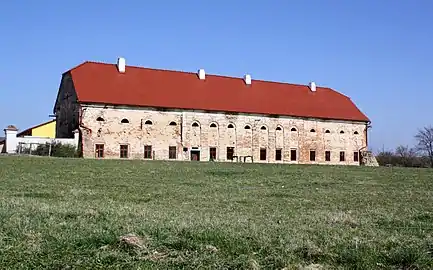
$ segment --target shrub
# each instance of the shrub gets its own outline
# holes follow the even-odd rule
[[[32,154],[37,155],[44,156],[48,156],[48,155],[56,157],[78,157],[79,155],[78,151],[77,151],[75,146],[67,144],[62,144],[58,142],[53,142],[55,143],[46,143],[42,145],[38,145],[38,146],[33,152],[32,150]],[[50,145],[51,147],[51,154],[50,151]]]
[[[422,156],[404,156],[398,155],[391,151],[384,151],[377,154],[376,158],[380,166],[387,166],[388,164],[393,166],[404,167],[421,167],[425,168],[429,167],[429,162],[428,157]]]
[[[24,154],[29,154],[31,153],[30,148],[31,147],[26,147],[22,145],[19,145],[17,148],[17,153]]]

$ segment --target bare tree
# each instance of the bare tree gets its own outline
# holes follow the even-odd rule
[[[397,147],[395,151],[395,154],[403,158],[412,158],[416,156],[416,151],[408,146],[405,146],[401,145]]]
[[[417,150],[424,154],[426,154],[429,159],[430,163],[430,166],[433,167],[433,126],[428,126],[430,127],[424,127],[423,129],[419,129],[417,135],[416,133],[415,138],[417,141]]]
[[[405,146],[401,145],[397,147],[395,151],[395,155],[399,157],[401,165],[408,167],[409,167],[413,166],[416,156],[416,150],[411,148],[408,147],[410,146]]]

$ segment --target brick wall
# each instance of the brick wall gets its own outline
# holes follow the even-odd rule
[[[360,122],[329,121],[286,117],[268,117],[255,115],[212,113],[188,111],[162,111],[153,109],[109,107],[87,106],[83,105],[82,118],[83,125],[91,129],[91,133],[86,129],[82,129],[83,153],[84,157],[95,158],[95,144],[104,144],[104,158],[119,158],[120,144],[128,145],[129,153],[129,158],[144,159],[144,145],[151,145],[154,153],[153,159],[169,159],[169,146],[176,146],[177,160],[189,160],[191,147],[197,147],[200,151],[200,160],[209,161],[209,147],[215,147],[217,151],[217,160],[226,161],[227,147],[234,147],[234,155],[252,155],[255,162],[314,163],[321,164],[337,164],[358,165],[353,158],[354,153],[366,145],[365,131],[366,125]],[[296,161],[291,161],[290,154],[292,149],[296,149],[297,153]],[[260,149],[266,149],[266,160],[260,160]],[[276,161],[276,149],[281,149],[282,161]],[[315,150],[316,161],[310,162],[310,150]],[[331,161],[325,161],[325,151],[331,151]],[[340,163],[340,151],[345,151],[345,161]],[[122,119],[127,119],[130,123],[121,123]],[[99,116],[105,121],[96,121]],[[169,125],[172,121],[177,125]],[[327,129],[331,133],[324,133]],[[151,121],[151,125],[145,121]],[[184,148],[189,151],[184,152]]]

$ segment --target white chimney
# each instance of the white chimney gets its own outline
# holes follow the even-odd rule
[[[251,75],[247,74],[244,76],[244,78],[245,84],[250,85],[251,85]]]
[[[315,82],[310,82],[309,86],[311,91],[314,92],[316,91],[316,86]]]
[[[117,60],[117,67],[119,72],[121,73],[125,73],[126,65],[126,63],[125,58],[119,57]]]
[[[200,80],[205,80],[205,70],[203,69],[199,69],[198,74]]]

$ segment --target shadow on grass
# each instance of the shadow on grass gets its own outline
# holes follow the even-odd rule
[[[45,192],[19,192],[21,193],[17,193],[11,194],[11,196],[16,197],[32,198],[49,199],[54,199],[62,197],[56,194]]]
[[[334,260],[338,264],[346,266],[352,269],[371,269],[391,267],[393,269],[432,269],[433,265],[433,258],[426,248],[420,243],[418,244],[404,243],[393,244],[393,247],[388,246],[370,246],[366,244],[361,244],[356,247],[352,245],[345,244],[337,245]]]
[[[242,171],[238,171],[230,170],[224,169],[226,170],[210,170],[206,171],[206,174],[211,176],[218,177],[227,177],[243,175],[246,174]]]

